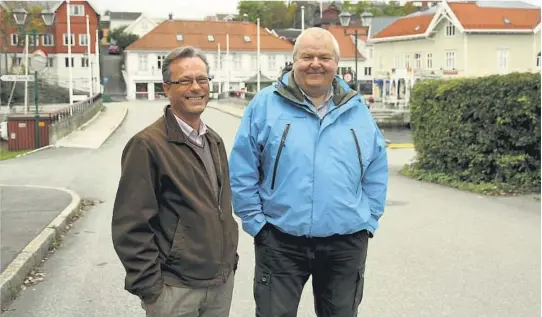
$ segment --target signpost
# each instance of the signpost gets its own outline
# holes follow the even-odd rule
[[[36,50],[31,57],[30,65],[34,71],[34,89],[35,111],[35,147],[37,150],[40,146],[39,127],[40,126],[39,121],[38,95],[38,72],[44,69],[47,65],[47,54],[41,50]],[[34,40],[36,41],[36,37]]]
[[[12,82],[16,81],[19,82],[27,81],[31,81],[33,80],[33,76],[29,75],[2,75],[0,78],[1,81]]]

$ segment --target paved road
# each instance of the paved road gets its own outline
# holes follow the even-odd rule
[[[379,232],[370,244],[367,267],[365,296],[361,316],[393,317],[398,316],[492,316],[540,316],[540,203],[529,198],[488,198],[411,180],[398,175],[397,171],[412,155],[411,150],[390,150],[390,165],[392,169],[389,192],[389,204]],[[105,201],[96,206],[72,228],[65,240],[65,246],[46,262],[44,269],[46,273],[45,281],[24,292],[4,316],[9,317],[97,317],[144,316],[137,299],[123,290],[123,270],[111,246],[110,227],[111,211],[119,174],[119,159],[122,148],[130,136],[160,115],[162,107],[160,103],[138,102],[129,105],[130,111],[124,124],[99,150],[63,149],[51,149],[0,164],[0,182],[68,187],[78,192],[82,198],[95,197]],[[252,289],[253,259],[253,241],[242,232],[239,249],[241,261],[237,278],[231,317],[254,316]],[[203,118],[222,135],[229,149],[238,124],[238,119],[214,110],[208,110]],[[309,284],[303,294],[299,316],[314,316]]]
[[[51,221],[71,203],[72,199],[71,195],[66,192],[54,189],[40,188],[33,188],[17,186],[13,187],[9,186],[0,186],[0,243],[1,247],[0,260],[0,270],[2,273],[7,266],[31,240],[35,238]]]

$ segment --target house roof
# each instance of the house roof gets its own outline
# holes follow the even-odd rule
[[[541,11],[539,7],[534,6],[520,2],[496,2],[480,1],[475,3],[449,3],[450,7],[462,25],[466,29],[532,29],[540,23],[540,15]],[[510,23],[504,22],[506,18]]]
[[[65,1],[0,1],[0,6],[7,10],[11,8],[11,9],[16,8],[27,8],[35,6],[43,7],[45,9],[49,9],[56,13],[59,8]],[[93,6],[91,2],[87,1],[72,0],[71,4],[75,4],[82,3],[86,2],[94,11],[98,16],[100,12]]]
[[[355,45],[351,37],[344,35],[344,28],[341,26],[330,25],[327,29],[334,36],[338,43],[340,48],[340,59],[351,59],[355,58],[354,52],[356,51],[358,55],[358,58],[365,59],[365,58],[359,51],[355,49]],[[358,28],[348,27],[347,31],[349,34],[354,32],[356,28],[358,31],[358,39],[364,41],[366,40],[367,28]]]
[[[436,14],[445,9],[456,18],[462,28],[467,32],[475,30],[532,30],[540,24],[540,7],[534,6],[523,2],[517,1],[447,1],[433,7],[428,10],[417,12],[407,16],[398,19],[373,36],[374,39],[381,39],[404,36],[421,35],[425,34]]]
[[[249,23],[234,21],[229,22],[219,21],[166,20],[160,24],[144,36],[126,48],[126,50],[171,50],[180,46],[193,46],[203,50],[217,50],[217,44],[220,43],[221,50],[225,51],[227,34],[229,34],[229,49],[235,51],[257,51],[257,25],[253,23]],[[286,40],[281,39],[268,32],[264,28],[260,28],[260,49],[263,51],[286,51],[290,52],[293,48],[292,44]],[[177,34],[182,34],[183,40],[177,41]],[[214,42],[208,40],[208,35],[212,35],[215,40]],[[245,43],[244,37],[249,36],[251,40]]]
[[[119,20],[126,20],[131,21],[135,20],[141,16],[143,14],[140,12],[114,12],[110,11],[108,15],[110,16],[110,19]]]
[[[374,17],[371,22],[371,26],[369,30],[369,38],[371,38],[382,30],[387,27],[398,19],[398,17]]]

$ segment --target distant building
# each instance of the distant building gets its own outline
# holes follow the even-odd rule
[[[247,87],[257,73],[257,26],[253,23],[245,22],[201,21],[175,20],[171,18],[163,22],[137,41],[133,43],[125,49],[126,59],[123,74],[126,83],[128,99],[156,99],[165,98],[162,87],[162,64],[167,53],[173,49],[182,46],[193,46],[200,49],[206,54],[210,67],[210,74],[213,78],[212,83],[212,92],[226,91],[231,88],[235,90]],[[261,74],[267,79],[275,80],[286,62],[290,62],[293,46],[289,41],[281,39],[264,28],[260,28],[261,64]],[[229,36],[229,60],[227,54],[227,40]],[[220,44],[220,56],[217,54]]]
[[[50,83],[65,87],[69,87],[69,68],[72,68],[72,78],[74,90],[89,91],[92,83],[94,92],[98,90],[99,84],[99,66],[97,62],[95,46],[97,39],[96,35],[100,18],[98,13],[89,1],[83,1],[71,0],[69,7],[65,1],[47,1],[43,2],[31,1],[0,1],[0,6],[7,18],[12,20],[12,25],[16,25],[10,10],[23,7],[28,13],[36,8],[55,12],[54,24],[50,27],[46,27],[38,33],[37,44],[30,35],[29,39],[29,52],[39,49],[45,52],[48,57],[48,66],[40,72],[40,78],[45,79]],[[9,55],[7,68],[16,74],[24,63],[24,37],[18,34],[17,26],[5,30],[9,36],[7,50]],[[70,18],[71,34],[67,34],[67,10],[70,10]],[[87,35],[86,19],[87,14],[89,18],[90,39]],[[0,57],[1,68],[6,69],[5,59]],[[68,55],[68,45],[71,45],[71,60]],[[88,47],[90,42],[91,56],[87,55]],[[31,18],[29,14],[27,21]]]
[[[374,47],[375,65],[375,99],[395,104],[404,104],[409,97],[411,87],[419,80],[430,78],[446,78],[462,76],[468,77],[515,72],[534,72],[540,70],[540,53],[541,49],[540,32],[540,7],[521,2],[498,2],[482,1],[460,2],[444,1],[429,9],[399,18],[376,33],[371,35],[369,41]]]

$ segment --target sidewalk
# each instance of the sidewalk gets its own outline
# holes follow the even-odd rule
[[[83,148],[98,149],[113,133],[122,123],[126,116],[129,109],[122,103],[108,103],[106,107],[94,118],[78,129],[57,142],[54,146],[59,147],[68,147]]]
[[[67,222],[79,209],[80,197],[72,191],[57,188],[30,186],[0,185],[0,221],[1,225],[0,234],[0,282],[1,296],[0,300],[4,303],[10,300],[13,293],[23,284],[26,277],[41,261],[47,255],[49,248],[58,232],[64,231]]]

